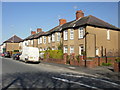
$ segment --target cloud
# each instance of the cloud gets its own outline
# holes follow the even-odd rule
[[[74,10],[75,9],[79,8],[77,6],[73,6]]]

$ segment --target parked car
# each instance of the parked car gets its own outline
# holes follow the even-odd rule
[[[5,54],[3,53],[1,55],[3,58]]]
[[[14,60],[19,60],[21,58],[18,56],[22,55],[19,53],[15,53],[17,54],[13,54],[12,57]]]
[[[4,55],[4,57],[10,58],[11,56],[9,52],[5,52]]]

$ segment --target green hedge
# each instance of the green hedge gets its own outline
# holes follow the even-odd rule
[[[45,50],[44,57],[45,59],[47,55],[48,54],[49,54],[49,58],[58,59],[63,59],[63,54],[62,50],[47,50],[46,52]]]

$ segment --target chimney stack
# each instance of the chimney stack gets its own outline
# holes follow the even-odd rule
[[[37,33],[42,32],[42,29],[41,28],[37,28]]]
[[[78,20],[80,18],[84,17],[84,14],[82,10],[78,10],[77,12],[76,10],[76,20]]]
[[[36,34],[36,31],[31,31],[31,35]]]
[[[64,24],[67,22],[66,19],[59,19],[59,25],[63,25]]]

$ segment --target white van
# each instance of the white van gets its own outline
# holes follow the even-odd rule
[[[20,60],[22,60],[26,62],[39,62],[39,49],[35,47],[23,47],[22,54],[20,56]]]

